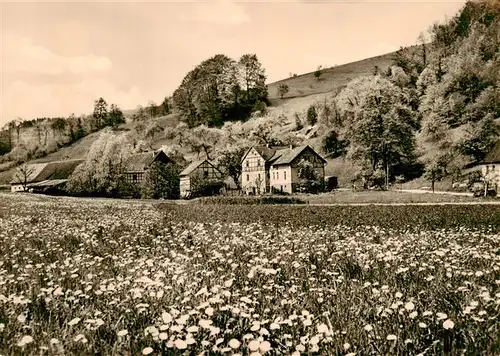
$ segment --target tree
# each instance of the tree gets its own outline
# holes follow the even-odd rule
[[[124,174],[127,168],[128,161],[133,151],[133,147],[128,141],[125,134],[116,135],[108,131],[104,131],[99,137],[91,146],[84,162],[75,169],[68,182],[68,190],[74,193],[86,195],[119,196],[126,185],[124,178]]]
[[[116,126],[120,124],[125,123],[125,118],[123,113],[120,109],[116,104],[112,104],[110,108],[110,111],[108,115],[108,120],[107,125],[110,126]]]
[[[445,171],[441,164],[437,161],[434,161],[427,165],[427,166],[424,172],[424,179],[425,179],[431,182],[432,191],[434,194],[435,190],[435,182],[440,181],[445,175]]]
[[[94,120],[94,130],[98,130],[102,128],[107,121],[108,113],[108,104],[102,97],[95,101],[94,106],[93,118]]]
[[[150,101],[148,104],[148,106],[147,110],[150,118],[153,119],[159,116],[159,110],[155,102],[154,101]]]
[[[320,64],[314,73],[315,78],[318,80],[319,80],[321,75],[323,74],[322,70],[322,66]]]
[[[278,94],[279,95],[282,100],[284,96],[284,95],[288,93],[289,92],[289,88],[287,84],[282,83],[278,86],[277,90]]]
[[[161,198],[168,199],[178,199],[180,194],[179,187],[180,178],[179,174],[181,170],[179,166],[173,163],[163,164],[155,162],[151,165],[146,174],[141,187],[141,197],[147,199],[157,199]]]
[[[467,129],[465,138],[460,142],[458,146],[461,153],[472,158],[476,161],[482,161],[492,148],[498,139],[498,129],[491,115],[488,115],[487,117],[475,124],[470,124]]]
[[[297,172],[298,182],[299,187],[307,192],[316,192],[322,189],[325,183],[321,181],[321,177],[310,161],[303,159],[297,164],[298,168]]]
[[[384,167],[387,187],[389,183],[391,166],[405,162],[410,164],[414,159],[415,138],[414,134],[417,128],[416,115],[405,102],[402,90],[387,79],[376,76],[355,79],[348,84],[337,97],[337,101],[340,113],[344,117],[345,125],[350,127],[346,132],[346,137],[350,142],[350,154],[353,159],[370,165],[374,171],[380,167]]]
[[[132,120],[135,121],[144,121],[148,119],[148,115],[147,115],[146,111],[142,105],[138,105],[136,113],[132,116]]]
[[[23,191],[27,191],[28,189],[28,184],[30,180],[30,176],[34,173],[35,169],[33,165],[29,165],[26,163],[24,163],[16,169],[15,177],[16,181],[20,183],[23,187]]]
[[[212,151],[222,137],[222,133],[218,129],[209,127],[202,125],[197,127],[192,130],[192,135],[188,138],[193,151],[200,153],[202,152],[205,153],[207,159],[210,160]]]
[[[267,87],[265,83],[266,79],[265,71],[255,54],[244,54],[239,61],[239,66],[241,67],[242,79],[246,96],[245,99],[248,104],[253,106],[258,101],[267,101]]]
[[[312,105],[308,108],[307,115],[307,121],[309,125],[314,126],[317,122],[318,117],[316,109],[317,108],[313,105]]]
[[[321,147],[324,153],[328,154],[328,156],[332,158],[336,158],[345,155],[347,152],[347,148],[349,144],[349,140],[339,139],[338,134],[335,130],[330,130],[323,138]]]
[[[242,147],[234,147],[232,148],[223,150],[219,154],[217,161],[217,165],[220,171],[225,175],[230,176],[233,180],[238,189],[241,189],[240,178],[242,172],[242,168],[241,159],[248,148]]]
[[[164,116],[168,115],[170,112],[170,107],[169,98],[167,97],[165,97],[160,106],[161,114]]]

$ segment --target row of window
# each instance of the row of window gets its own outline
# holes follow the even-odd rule
[[[273,180],[279,180],[279,171],[276,171],[272,173],[273,175]],[[247,182],[250,181],[250,176],[248,173],[246,176],[246,180]],[[288,172],[284,171],[284,178],[282,179],[286,180],[288,178],[286,173]],[[258,177],[259,181],[261,179],[261,175],[259,172]]]

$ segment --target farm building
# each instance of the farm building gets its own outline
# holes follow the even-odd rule
[[[222,175],[220,171],[211,163],[207,159],[194,161],[187,166],[180,174],[180,194],[181,198],[187,198],[191,196],[192,190],[193,185],[196,180],[201,179],[205,180],[209,182],[216,182],[222,180]]]
[[[303,161],[307,161],[311,163],[321,180],[324,180],[326,160],[322,157],[308,145],[296,147],[278,147],[256,146],[249,149],[242,158],[242,188],[248,194],[261,194],[272,191],[277,191],[287,193],[292,193],[296,191],[299,179],[297,175],[299,164]]]
[[[152,151],[144,152],[137,154],[131,157],[128,163],[128,168],[125,174],[125,178],[128,183],[141,184],[145,177],[145,174],[154,162],[159,163],[166,164],[174,162],[161,150],[157,152]]]
[[[27,190],[37,192],[54,189],[53,190],[62,188],[77,166],[83,162],[83,160],[66,160],[62,161],[57,161],[42,163],[27,164],[19,167],[14,174],[11,184],[11,192],[21,192]]]

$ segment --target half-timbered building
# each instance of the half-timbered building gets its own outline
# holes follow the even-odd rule
[[[204,180],[208,182],[212,181],[213,182],[218,181],[222,179],[222,175],[220,171],[211,163],[206,159],[204,160],[198,160],[194,161],[187,166],[180,174],[180,194],[181,198],[186,198],[190,197],[192,192],[192,188],[196,180]]]

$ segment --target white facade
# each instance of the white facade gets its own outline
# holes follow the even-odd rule
[[[296,169],[292,169],[291,165],[282,165],[278,166],[271,166],[270,171],[271,182],[270,186],[279,192],[292,193],[292,183],[297,181]]]
[[[25,190],[22,184],[11,184],[11,192],[21,192],[25,191]]]
[[[257,194],[261,194],[265,193],[270,182],[266,170],[265,161],[263,157],[253,148],[248,152],[242,163],[241,186],[244,192],[248,193]]]

